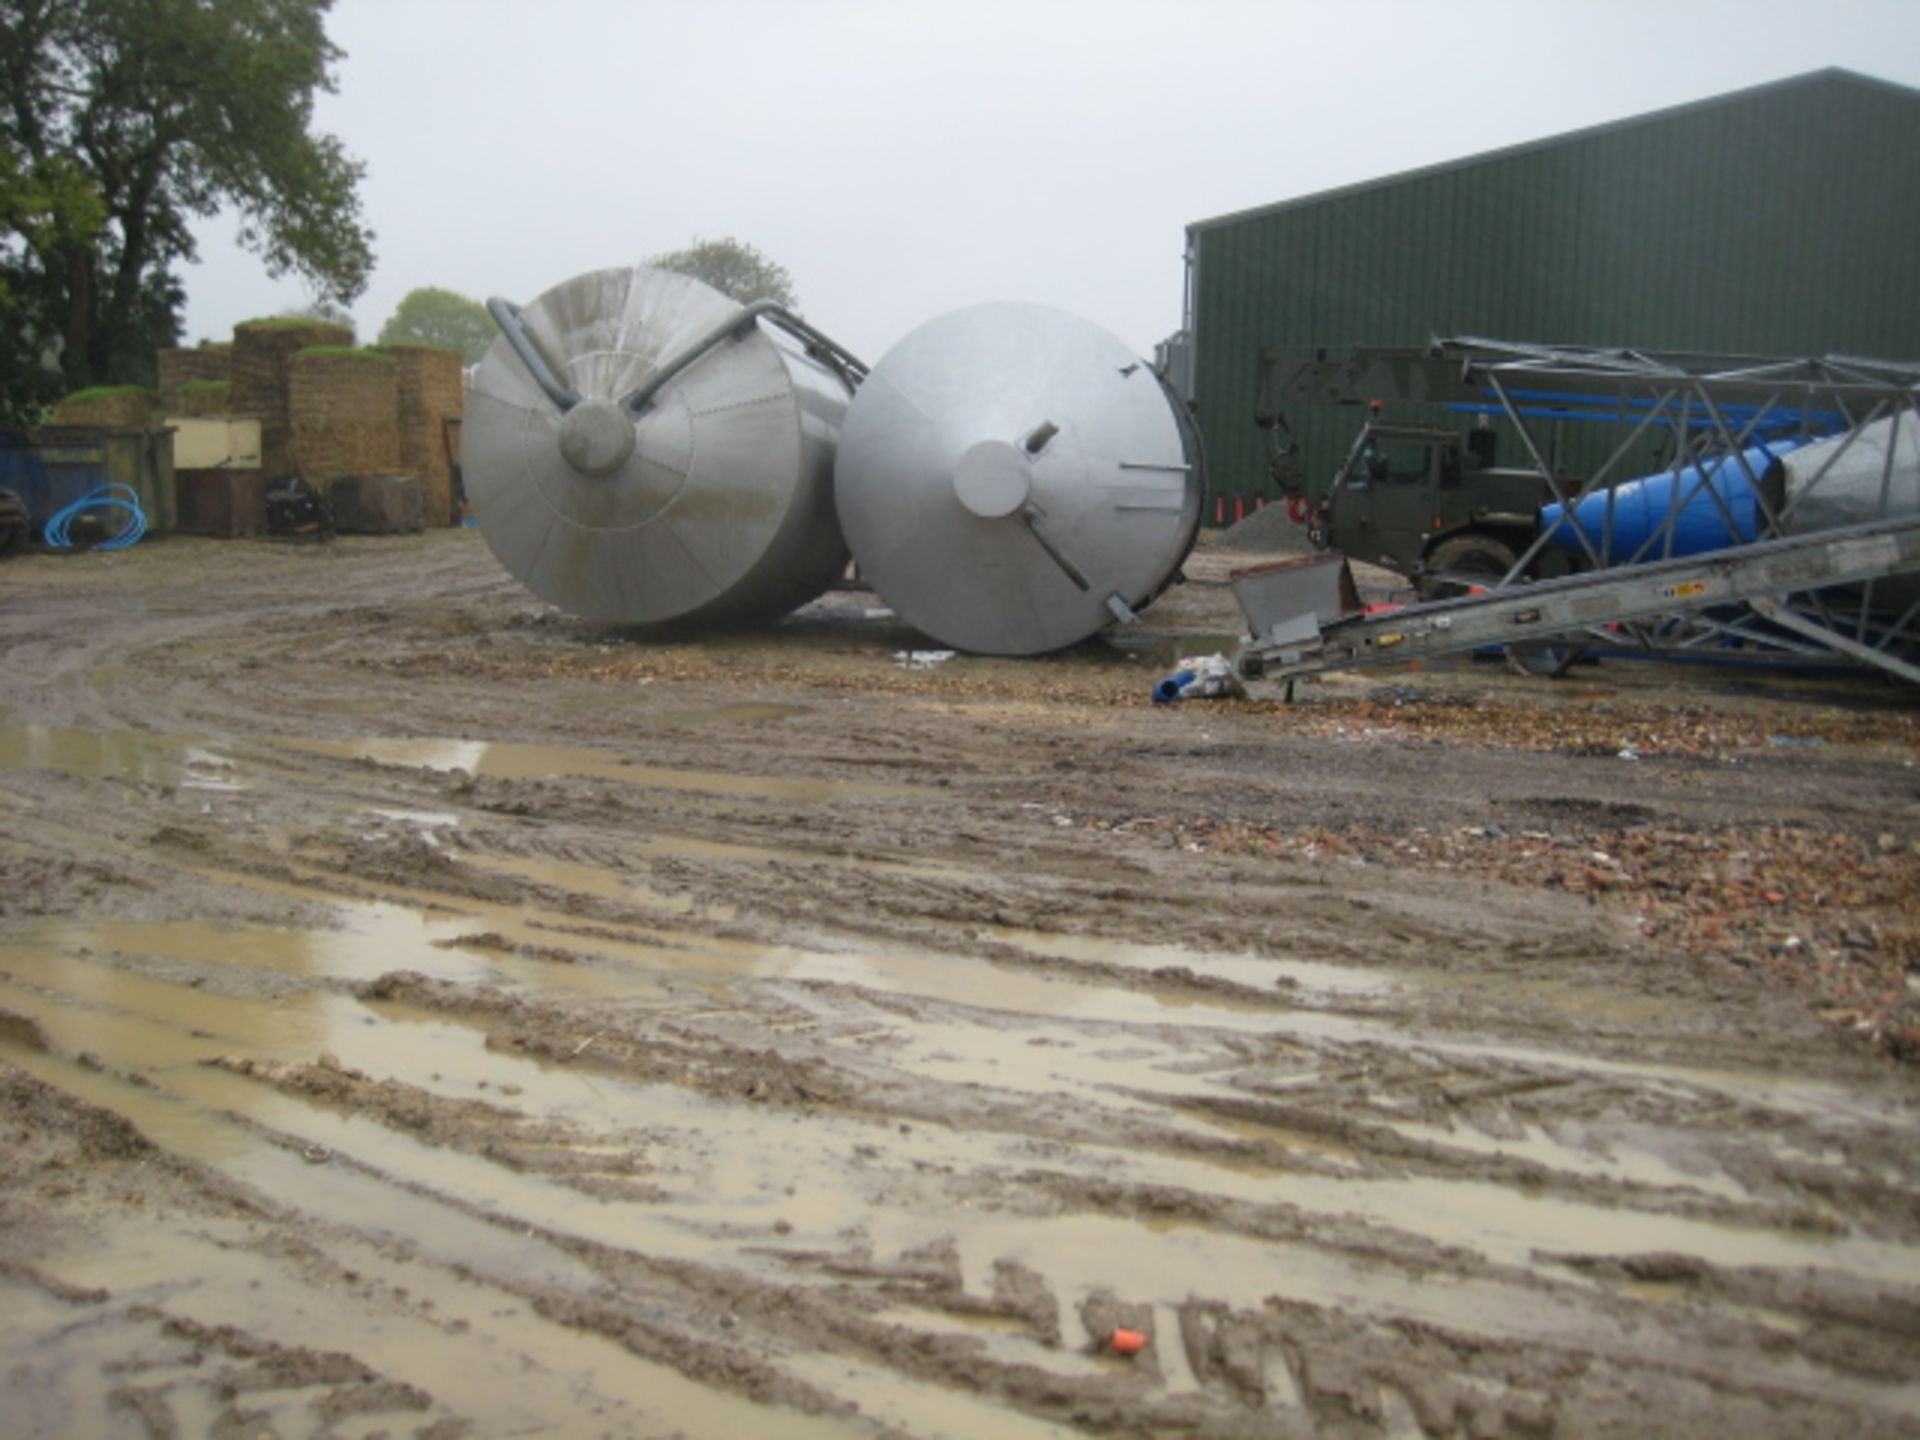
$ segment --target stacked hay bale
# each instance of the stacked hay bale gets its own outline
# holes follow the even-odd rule
[[[152,391],[138,385],[96,387],[76,392],[60,400],[54,408],[53,419],[56,425],[116,428],[144,428],[155,423],[160,412],[158,397]]]
[[[210,344],[192,348],[162,349],[156,355],[159,397],[166,414],[206,415],[219,412],[206,409],[192,409],[190,405],[207,405],[216,392],[210,387],[219,386],[218,394],[225,403],[232,377],[233,349],[230,344]]]
[[[230,413],[260,420],[262,470],[270,481],[298,472],[292,449],[292,426],[290,410],[292,360],[300,350],[318,347],[349,347],[353,341],[352,331],[346,327],[303,319],[288,318],[247,321],[236,327],[232,346]]]
[[[393,357],[397,370],[399,468],[419,479],[426,525],[458,524],[453,487],[453,461],[448,449],[448,420],[457,421],[462,413],[464,393],[462,356],[458,352],[436,347],[405,345],[381,345],[377,352]]]
[[[166,404],[166,413],[171,417],[199,418],[229,415],[232,408],[232,384],[223,380],[190,380],[183,383],[171,401]]]
[[[341,476],[391,475],[401,468],[396,416],[398,411],[398,365],[390,356],[344,345],[326,344],[302,348],[291,355],[288,370],[289,455],[291,470],[323,493]],[[268,447],[263,425],[263,451]]]

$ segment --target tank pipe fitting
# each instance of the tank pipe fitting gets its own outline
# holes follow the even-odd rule
[[[523,365],[539,387],[563,414],[579,404],[582,397],[559,378],[551,366],[541,354],[522,320],[519,308],[503,298],[493,297],[486,302],[487,310]]]
[[[742,311],[719,324],[662,364],[655,372],[618,402],[628,413],[638,415],[671,380],[721,343],[744,336],[764,317],[801,340],[809,355],[834,369],[852,388],[865,378],[867,367],[849,352],[771,299],[765,299],[748,304]]]
[[[1032,537],[1072,584],[1082,592],[1090,592],[1092,585],[1088,577],[1047,534],[1041,524],[1045,514],[1035,503],[1027,502],[1018,513]]]

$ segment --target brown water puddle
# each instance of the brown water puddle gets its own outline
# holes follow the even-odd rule
[[[929,798],[937,792],[927,788],[879,782],[808,779],[672,769],[634,764],[612,751],[449,739],[369,739],[348,742],[274,738],[260,742],[281,750],[338,759],[364,760],[383,765],[453,771],[500,779],[535,779],[567,776],[607,779],[649,787],[807,804],[839,802],[859,798]],[[212,791],[246,789],[239,777],[249,766],[229,758],[215,742],[129,730],[94,731],[52,726],[0,727],[0,770],[41,770],[92,780],[120,778]]]
[[[217,1222],[195,1221],[191,1229],[131,1217],[36,1262],[50,1276],[81,1288],[106,1287],[120,1305],[144,1302],[212,1325],[233,1324],[282,1344],[353,1353],[427,1387],[460,1412],[483,1415],[492,1434],[541,1427],[597,1398],[650,1434],[663,1428],[697,1434],[772,1434],[823,1437],[863,1433],[860,1428],[754,1402],[712,1389],[596,1335],[545,1320],[501,1285],[594,1291],[599,1277],[543,1239],[475,1219],[434,1199],[347,1166],[313,1164],[205,1107],[30,1052],[6,1057],[43,1080],[124,1117],[174,1152],[199,1161],[335,1227],[352,1227],[358,1234],[309,1232],[307,1238],[353,1269],[413,1297],[417,1312],[370,1315],[348,1295],[307,1281],[237,1243]],[[87,1326],[31,1329],[34,1362],[58,1370],[64,1362],[97,1386],[98,1366],[121,1356],[89,1356]],[[412,1248],[415,1259],[396,1256],[395,1241]],[[182,1408],[190,1426],[195,1410],[190,1392]],[[84,1425],[68,1433],[107,1433]]]
[[[534,989],[656,999],[690,983],[723,998],[741,980],[802,979],[942,1002],[987,1012],[977,1019],[875,1013],[874,1032],[890,1034],[887,1062],[945,1083],[980,1084],[1050,1095],[1070,1093],[1103,1106],[1152,1111],[1161,1096],[1219,1093],[1205,1075],[1183,1072],[1191,1052],[1135,1036],[1125,1045],[1101,1036],[1097,1027],[1192,1027],[1250,1032],[1319,1046],[1368,1041],[1526,1064],[1544,1074],[1615,1074],[1769,1102],[1810,1114],[1853,1108],[1836,1088],[1777,1075],[1629,1065],[1448,1037],[1422,1036],[1381,1021],[1283,1008],[1283,997],[1255,1007],[1197,1000],[1189,994],[1123,990],[1053,972],[935,952],[827,952],[726,940],[677,928],[647,927],[630,940],[557,934],[550,926],[578,923],[561,914],[392,886],[387,902],[345,907],[351,923],[385,939],[384,948],[356,949],[350,940],[317,945],[336,974],[362,978],[404,967],[458,979],[471,973],[475,958],[433,943],[489,930],[528,945],[561,945],[594,957],[591,965],[561,966],[488,953],[479,964],[490,976]],[[1510,1153],[1575,1172],[1691,1188],[1738,1198],[1738,1187],[1671,1167],[1649,1154],[1618,1156],[1605,1162],[1538,1136],[1508,1142],[1463,1132],[1419,1135],[1458,1148]],[[1127,946],[1085,937],[1007,930],[998,937],[1067,958],[1115,958],[1143,971],[1174,963],[1202,973],[1215,957],[1165,946]],[[464,858],[566,889],[659,905],[684,920],[678,896],[654,896],[599,868],[568,861]],[[1370,972],[1316,965],[1299,980],[1361,992],[1384,981]],[[235,882],[315,899],[302,887],[232,875]],[[844,1013],[844,1000],[806,1002],[827,1016]],[[450,920],[441,906],[468,912]]]
[[[0,950],[0,1004],[38,1020],[61,1055],[91,1051],[164,1087],[149,1115],[133,1087],[99,1078],[170,1149],[215,1160],[235,1175],[300,1165],[224,1115],[246,1115],[321,1155],[347,1156],[423,1191],[421,1217],[445,1212],[432,1195],[477,1195],[529,1223],[649,1254],[789,1275],[771,1240],[780,1223],[783,1249],[833,1248],[853,1225],[882,1257],[951,1237],[960,1244],[968,1292],[988,1294],[993,1261],[1014,1258],[1045,1275],[1065,1309],[1101,1285],[1165,1307],[1195,1292],[1250,1306],[1275,1293],[1372,1314],[1478,1324],[1498,1334],[1576,1334],[1594,1318],[1559,1291],[1547,1297],[1501,1282],[1442,1277],[1414,1285],[1404,1270],[1321,1243],[1256,1241],[1197,1225],[1086,1215],[985,1213],[924,1177],[1026,1166],[1016,1136],[961,1141],[929,1126],[884,1145],[885,1166],[860,1161],[861,1149],[882,1150],[869,1126],[715,1105],[637,1103],[633,1088],[490,1056],[464,1026],[283,984],[256,995],[218,995],[76,956],[82,949],[257,973],[297,987],[413,968],[467,983],[483,976],[528,988],[660,1000],[691,976],[711,983],[717,1001],[750,980],[809,980],[966,1008],[939,1017],[911,1010],[859,1015],[863,1049],[926,1078],[1161,1114],[1169,1095],[1215,1093],[1207,1031],[1296,1036],[1324,1046],[1354,1036],[1426,1045],[1378,1021],[1150,995],[953,955],[807,952],[649,926],[640,940],[557,935],[548,925],[580,923],[563,914],[389,886],[382,901],[334,902],[317,886],[219,874],[227,882],[333,904],[344,920],[340,932],[195,926],[59,926]],[[1848,1236],[1836,1239],[1532,1196],[1489,1183],[1240,1172],[1192,1159],[1072,1146],[1062,1169],[1300,1208],[1337,1224],[1359,1219],[1537,1273],[1536,1253],[1689,1253],[1723,1266],[1813,1267],[1920,1285],[1920,1250]],[[444,1092],[512,1085],[529,1105],[609,1121],[636,1114],[680,1137],[661,1177],[671,1197],[656,1205],[609,1202],[328,1109],[200,1062],[215,1053],[311,1059],[324,1048],[351,1065]],[[394,1186],[331,1164],[305,1168],[301,1203],[365,1214],[368,1184],[389,1193]],[[593,963],[574,966],[458,950],[480,930],[581,950]],[[1209,960],[1160,945],[1128,949],[1132,969]],[[846,1023],[850,997],[822,990],[811,1000],[823,1022]],[[1053,936],[1073,960],[1102,955],[1104,944]],[[624,883],[588,866],[598,879],[550,872],[568,888]],[[1543,1074],[1605,1064],[1539,1055]],[[924,1387],[906,1383],[899,1404],[934,1405]],[[43,1056],[73,1090],[84,1071]],[[1629,1160],[1614,1174],[1671,1183]],[[1462,1042],[1460,1053],[1519,1053]],[[1666,1083],[1697,1083],[1697,1072],[1672,1071]],[[1704,1072],[1726,1086],[1746,1077]]]
[[[891,1435],[925,1435],[943,1440],[964,1440],[968,1437],[1005,1437],[1009,1440],[1083,1440],[1085,1430],[1049,1424],[992,1401],[973,1397],[957,1389],[933,1386],[841,1353],[820,1352],[789,1357],[781,1368],[818,1388],[856,1395],[862,1412]]]
[[[1335,1039],[1364,1022],[1285,1009],[1285,996],[1259,1003],[1200,998],[1181,990],[1120,989],[1056,970],[1024,970],[1016,962],[894,947],[826,951],[729,939],[662,925],[622,926],[628,941],[615,934],[572,935],[584,922],[579,916],[395,884],[359,882],[383,897],[380,902],[344,902],[289,882],[209,870],[196,872],[265,892],[329,901],[349,916],[368,908],[400,944],[384,953],[419,956],[421,945],[491,932],[530,946],[561,947],[593,958],[595,965],[516,964],[511,957],[489,955],[489,964],[530,989],[629,994],[625,977],[698,984],[718,992],[740,979],[787,980],[847,986],[1007,1013],[1012,1017],[1050,1017],[1118,1025],[1175,1025],[1268,1033],[1277,1026]],[[573,862],[464,856],[474,866],[646,905],[650,892],[598,869]],[[395,961],[371,966],[375,974],[398,968],[445,969]],[[660,909],[685,916],[675,896],[659,896]],[[1205,956],[1187,955],[1190,964],[1205,964]]]
[[[163,1077],[182,1094],[230,1109],[276,1112],[274,1123],[329,1147],[351,1141],[383,1169],[416,1168],[410,1153],[395,1157],[392,1136],[365,1123],[320,1112],[198,1063],[218,1052],[272,1057],[330,1050],[379,1074],[393,1071],[393,1051],[358,1034],[377,1024],[367,1008],[343,997],[310,993],[259,999],[223,996],[23,947],[4,952],[17,980],[0,986],[9,1006],[38,1020],[61,1050],[96,1051],[121,1065]],[[1825,1266],[1864,1275],[1898,1275],[1920,1284],[1920,1250],[1853,1237],[1827,1238],[1530,1196],[1496,1185],[1468,1181],[1332,1179],[1288,1174],[1264,1180],[1263,1198],[1317,1212],[1347,1215],[1475,1250],[1498,1262],[1524,1268],[1535,1250],[1631,1254],[1665,1250],[1696,1255],[1720,1265]],[[1112,1066],[1139,1068],[1146,1055],[1077,1054],[1066,1048],[1029,1046],[985,1030],[1009,1064],[991,1063],[992,1083],[1022,1089],[1016,1067],[1032,1067],[1029,1083],[1054,1093],[1066,1085],[1113,1104]],[[443,1027],[425,1053],[459,1050],[455,1027]],[[843,1193],[825,1195],[820,1218],[848,1214]],[[1202,1078],[1156,1075],[1154,1079],[1187,1079],[1196,1091],[1206,1087]],[[568,1196],[548,1196],[570,1211],[576,1202]],[[466,1157],[447,1156],[445,1164],[466,1167]],[[40,987],[35,993],[20,990],[21,979]],[[483,1186],[484,1165],[469,1179]],[[421,1183],[436,1183],[431,1164]],[[1217,1173],[1208,1188],[1223,1189]],[[763,1191],[762,1185],[727,1188]]]
[[[628,784],[713,795],[810,804],[839,802],[859,798],[929,798],[939,792],[928,788],[861,781],[824,780],[670,769],[636,764],[614,751],[447,738],[409,739],[368,738],[349,742],[279,739],[270,743],[297,752],[398,767],[465,772],[477,777],[507,780],[538,780],[565,776],[619,781]]]
[[[165,737],[132,730],[92,731],[39,725],[0,728],[0,770],[52,772],[92,781],[114,778],[213,792],[230,792],[246,788],[236,779],[237,765],[210,742],[184,737]]]
[[[288,1168],[290,1157],[224,1117],[244,1114],[323,1156],[345,1155],[425,1194],[414,1201],[422,1222],[440,1215],[432,1195],[487,1195],[489,1207],[536,1225],[661,1257],[779,1270],[774,1228],[797,1250],[830,1246],[855,1225],[882,1258],[951,1237],[960,1245],[966,1289],[987,1294],[994,1261],[1014,1258],[1045,1276],[1067,1314],[1092,1289],[1115,1285],[1130,1297],[1173,1306],[1202,1284],[1208,1297],[1253,1307],[1273,1293],[1372,1314],[1478,1325],[1516,1339],[1543,1334],[1574,1338],[1594,1321],[1564,1295],[1541,1296],[1501,1282],[1431,1277],[1417,1286],[1397,1267],[1316,1243],[1258,1241],[1183,1221],[993,1213],[946,1197],[939,1182],[913,1179],[963,1168],[982,1174],[1017,1157],[984,1154],[928,1126],[888,1144],[884,1168],[860,1163],[859,1123],[828,1127],[841,1138],[824,1146],[822,1126],[797,1115],[766,1116],[700,1102],[673,1109],[601,1099],[602,1112],[640,1115],[681,1135],[669,1173],[682,1197],[651,1205],[599,1201],[465,1153],[447,1151],[197,1062],[207,1051],[280,1054],[325,1044],[344,1047],[349,1062],[413,1080],[462,1044],[455,1027],[441,1027],[432,1046],[394,1045],[389,1022],[338,996],[307,996],[274,1024],[262,1023],[286,998],[233,1000],[135,977],[108,986],[89,979],[54,992],[0,984],[0,1004],[38,1020],[58,1053],[92,1050],[156,1080],[158,1094],[78,1071],[54,1057],[26,1057],[30,1067],[63,1071],[55,1082],[126,1114],[162,1144],[257,1182]],[[1112,1177],[1232,1193],[1346,1221],[1355,1218],[1467,1248],[1525,1270],[1538,1250],[1625,1254],[1662,1251],[1699,1255],[1717,1264],[1834,1268],[1869,1277],[1916,1281],[1914,1249],[1853,1239],[1833,1240],[1527,1196],[1482,1183],[1340,1179],[1282,1174],[1225,1183],[1198,1162],[1115,1154]],[[352,1224],[366,1213],[368,1185],[390,1188],[344,1166],[309,1167],[294,1192],[309,1211]],[[492,1058],[476,1061],[499,1085],[534,1068]],[[380,1230],[421,1241],[417,1227],[381,1214]],[[200,1016],[190,1010],[197,1000],[222,1001]]]

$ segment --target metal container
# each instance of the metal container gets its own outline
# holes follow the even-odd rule
[[[1754,486],[1780,457],[1798,448],[1800,441],[1787,437],[1753,445],[1737,458],[1729,452],[1675,473],[1663,472],[1592,492],[1573,505],[1573,513],[1590,543],[1614,564],[1629,561],[1653,538],[1645,559],[1701,553],[1754,542],[1765,528]],[[1556,547],[1580,557],[1586,553],[1572,524],[1561,523],[1566,508],[1556,503],[1541,507],[1540,524]],[[1671,515],[1674,519],[1671,536],[1659,533]]]
[[[263,534],[267,531],[266,478],[260,469],[182,469],[176,471],[178,502],[178,529],[185,534],[229,538]]]
[[[1920,415],[1908,410],[1839,436],[1813,443],[1783,457],[1766,477],[1766,487],[1776,507],[1781,535],[1795,536],[1877,520],[1920,514]],[[1877,612],[1899,614],[1920,601],[1920,576],[1906,575],[1882,580],[1873,585],[1868,607]]]
[[[1895,418],[1879,420],[1837,437],[1813,443],[1782,459],[1768,480],[1779,513],[1781,534],[1796,535],[1920,512],[1920,416],[1910,410]]]
[[[222,469],[257,470],[261,468],[261,422],[256,419],[221,416],[169,418],[167,424],[173,431],[173,453],[176,472]]]
[[[477,369],[463,424],[461,462],[470,508],[499,561],[540,598],[587,619],[626,625],[775,618],[823,591],[842,573],[848,558],[831,502],[834,447],[851,388],[845,369],[813,357],[802,344],[695,279],[649,268],[616,268],[585,274],[557,285],[520,311],[496,301],[492,307],[505,328]]]
[[[1105,330],[1066,312],[1027,303],[990,303],[953,312],[913,331],[878,363],[855,395],[842,432],[835,484],[841,524],[861,572],[899,616],[946,646],[989,654],[1032,655],[1071,645],[1134,613],[1169,583],[1198,535],[1204,482],[1197,437],[1154,371]]]

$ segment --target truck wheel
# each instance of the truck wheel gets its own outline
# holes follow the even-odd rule
[[[1422,599],[1442,599],[1468,593],[1476,584],[1496,582],[1511,569],[1517,558],[1515,552],[1501,540],[1483,533],[1469,532],[1444,540],[1428,554],[1418,588]]]

